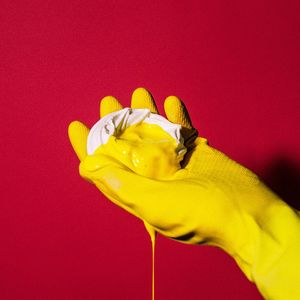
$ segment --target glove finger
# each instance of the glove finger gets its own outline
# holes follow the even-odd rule
[[[187,110],[184,104],[178,97],[174,96],[171,96],[167,97],[164,103],[164,107],[167,118],[173,123],[179,124],[188,129],[192,129],[193,127]]]
[[[87,139],[89,132],[89,128],[85,125],[82,123],[78,121],[74,121],[69,124],[68,131],[68,133],[69,139],[74,150],[80,161],[82,161],[87,155],[87,146],[86,148]]]
[[[189,149],[192,147],[194,142],[198,135],[198,131],[194,128],[193,127],[187,110],[184,104],[178,97],[174,96],[170,96],[168,97],[167,97],[164,103],[164,107],[166,115],[169,121],[173,123],[179,124],[183,126],[182,127],[181,132],[184,138],[185,143],[184,141],[185,146]]]
[[[134,108],[138,109],[139,108],[148,108],[153,113],[158,113],[157,107],[153,98],[150,92],[144,88],[140,87],[141,88],[138,88],[133,92],[131,102],[131,107]]]
[[[111,113],[122,109],[123,108],[119,101],[114,97],[112,96],[107,96],[103,98],[100,103],[100,118],[101,118]]]

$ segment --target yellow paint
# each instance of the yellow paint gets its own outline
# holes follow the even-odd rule
[[[180,163],[186,151],[183,145],[177,145],[177,141],[159,126],[154,124],[140,123],[129,127],[117,136],[110,136],[108,142],[105,144],[100,146],[95,152],[95,154],[102,154],[111,156],[121,162],[137,174],[152,178],[159,179],[166,178],[172,176],[176,171],[180,169]],[[181,150],[180,155],[177,154]]]

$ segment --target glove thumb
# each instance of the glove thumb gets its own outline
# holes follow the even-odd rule
[[[162,206],[158,203],[162,201],[162,194],[166,187],[166,182],[156,180],[141,176],[133,172],[128,168],[112,158],[101,154],[88,156],[80,163],[79,170],[81,176],[87,180],[95,184],[98,189],[114,203],[138,217],[151,223],[150,216],[162,213],[157,210]]]

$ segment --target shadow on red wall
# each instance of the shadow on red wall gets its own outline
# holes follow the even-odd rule
[[[273,159],[273,160],[262,174],[261,178],[262,178],[264,182],[286,202],[295,209],[300,210],[300,166],[295,161],[283,154]]]

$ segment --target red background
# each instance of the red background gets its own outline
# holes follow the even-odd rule
[[[299,172],[300,34],[299,1],[253,1],[249,3],[237,1],[32,1],[1,1],[0,18],[1,134],[0,271],[0,299],[140,299],[151,299],[151,258],[150,241],[141,222],[109,202],[92,186],[79,177],[77,160],[68,141],[67,128],[69,122],[77,118],[91,125],[98,119],[98,102],[103,96],[113,94],[128,106],[131,93],[136,87],[144,86],[152,92],[160,108],[166,95],[175,94],[184,100],[201,135],[208,138],[211,144],[258,173],[276,191],[295,206],[299,205]],[[215,248],[183,245],[159,236],[157,246],[156,299],[261,299],[254,285],[248,282],[230,257]]]

